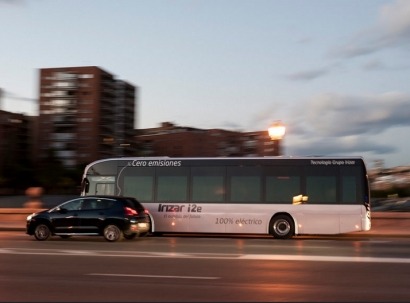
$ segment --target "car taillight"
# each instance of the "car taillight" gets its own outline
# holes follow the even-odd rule
[[[131,215],[136,215],[138,214],[137,211],[131,208],[127,207],[125,207],[124,210],[125,210],[125,214],[128,215],[133,216]]]
[[[144,213],[148,215],[149,213],[148,209],[144,209]]]

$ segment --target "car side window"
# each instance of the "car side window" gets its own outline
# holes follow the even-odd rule
[[[81,207],[82,210],[94,210],[99,208],[98,205],[98,200],[94,199],[84,199],[84,200]]]
[[[97,201],[98,209],[107,209],[112,208],[115,203],[115,201],[106,199],[98,199]]]
[[[77,199],[68,202],[62,205],[61,205],[60,209],[65,209],[71,211],[79,210],[81,205],[81,203],[83,199]]]

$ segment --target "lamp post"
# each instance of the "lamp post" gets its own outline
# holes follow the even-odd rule
[[[276,156],[280,156],[282,155],[282,151],[281,144],[286,131],[286,128],[284,124],[280,121],[275,121],[268,129],[268,133],[270,137],[274,144],[274,155]]]

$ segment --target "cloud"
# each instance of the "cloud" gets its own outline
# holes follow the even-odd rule
[[[382,62],[378,60],[372,60],[367,62],[362,66],[364,70],[371,71],[386,70],[388,69],[383,62]]]
[[[324,69],[317,69],[315,70],[309,70],[293,73],[286,76],[289,80],[296,81],[308,81],[313,80],[322,76],[326,75],[328,72],[328,70]]]
[[[375,95],[352,96],[332,93],[325,93],[314,96],[308,101],[298,116],[303,121],[308,124],[310,129],[316,133],[325,136],[345,136],[363,134],[375,134],[381,132],[389,127],[398,126],[410,126],[410,94],[395,92],[390,92],[385,94]]]
[[[388,5],[384,6],[381,10],[380,23],[384,31],[382,34],[382,38],[385,38],[387,42],[391,42],[393,43],[397,42],[404,41],[408,43],[410,40],[410,2],[406,0],[400,0]]]
[[[375,95],[357,95],[353,96],[333,93],[324,93],[312,97],[302,106],[298,105],[293,111],[291,121],[286,121],[288,128],[286,140],[289,154],[296,155],[326,155],[359,154],[367,153],[381,155],[396,152],[398,147],[379,140],[381,134],[395,128],[406,127],[410,126],[410,95],[398,92],[390,92],[385,94]]]
[[[26,1],[24,0],[0,0],[0,6],[1,4],[12,5],[20,5],[24,3]]]
[[[408,70],[410,67],[410,65],[401,64],[396,66],[392,65],[387,65],[383,62],[379,60],[375,59],[366,62],[362,65],[362,69],[366,71],[397,71]]]
[[[387,48],[394,48],[407,47],[410,43],[410,1],[404,0],[399,0],[384,6],[380,9],[380,11],[378,22],[370,28],[366,29],[359,33],[348,42],[334,49],[330,53],[331,56],[339,58],[352,58],[371,54]]]
[[[398,149],[393,146],[380,143],[364,138],[354,137],[345,138],[341,137],[328,137],[324,138],[310,138],[309,144],[300,141],[296,141],[291,144],[286,144],[289,154],[293,155],[314,156],[341,155],[360,155],[364,153],[386,154],[394,152]]]

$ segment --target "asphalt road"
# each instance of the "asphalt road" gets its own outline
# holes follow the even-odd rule
[[[410,237],[381,237],[375,238],[364,236],[299,237],[291,240],[277,240],[267,236],[176,236],[150,237],[116,243],[110,243],[98,237],[80,237],[63,240],[57,237],[47,242],[39,242],[21,232],[0,232],[0,302],[7,302],[69,302],[265,302],[408,302],[410,297]]]

